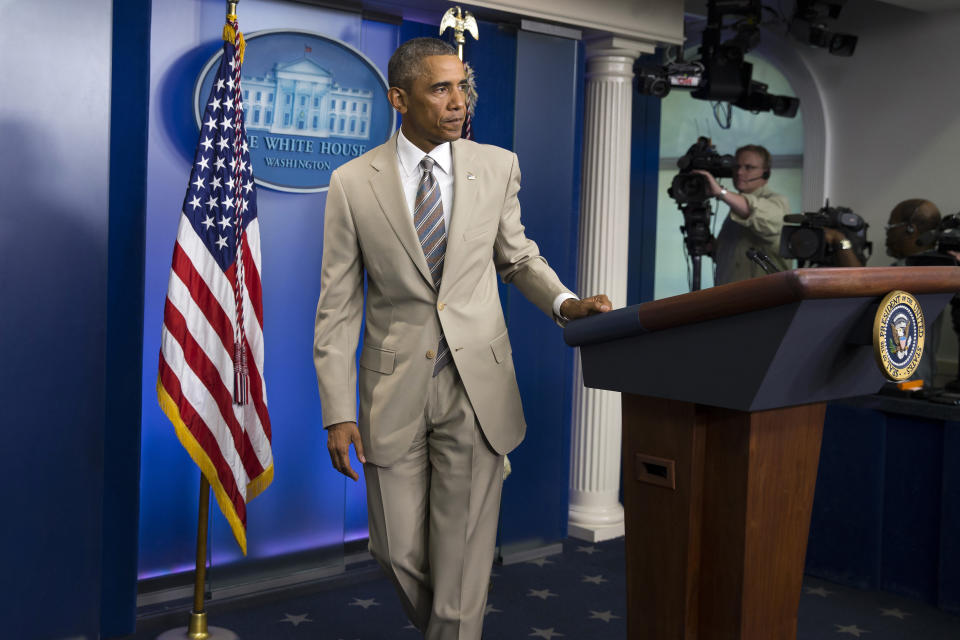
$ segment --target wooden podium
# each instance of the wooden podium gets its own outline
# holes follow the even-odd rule
[[[917,296],[929,325],[955,293],[960,291],[960,267],[893,267],[849,269],[798,269],[621,309],[570,323],[563,334],[569,345],[580,347],[585,386],[623,392],[622,463],[626,534],[628,637],[632,640],[794,640],[826,401],[878,392],[884,380],[874,358],[871,333],[878,302],[889,291],[900,289]]]

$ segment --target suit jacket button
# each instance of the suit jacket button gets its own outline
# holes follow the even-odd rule
[[[428,359],[433,359],[436,353],[432,350],[428,350],[424,356]]]
[[[446,305],[444,304],[446,303],[441,302],[437,305],[439,311],[445,310],[444,309]]]

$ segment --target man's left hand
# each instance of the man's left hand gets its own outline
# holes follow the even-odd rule
[[[570,320],[582,318],[587,316],[610,311],[612,308],[612,303],[604,293],[586,298],[580,299],[570,299],[566,300],[561,304],[560,309],[561,315]]]

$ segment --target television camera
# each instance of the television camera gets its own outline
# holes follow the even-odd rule
[[[807,264],[818,266],[837,266],[835,249],[825,241],[824,229],[837,229],[852,243],[851,247],[861,264],[865,264],[872,252],[872,243],[867,240],[867,230],[869,226],[862,217],[846,207],[831,207],[828,199],[825,206],[818,211],[784,216],[784,225],[781,236],[780,255],[786,258],[794,258],[798,260],[798,266],[802,267]]]
[[[684,223],[680,228],[687,252],[693,264],[691,290],[695,291],[700,289],[702,256],[713,256],[715,239],[711,230],[712,208],[707,204],[710,198],[709,184],[705,176],[693,172],[697,170],[703,170],[718,178],[733,177],[737,161],[733,155],[722,155],[718,153],[708,137],[700,137],[677,162],[680,171],[673,179],[668,193],[677,204],[684,218]]]

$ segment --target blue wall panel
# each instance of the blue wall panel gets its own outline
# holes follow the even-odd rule
[[[142,465],[139,575],[161,575],[191,568],[194,554],[199,473],[178,442],[170,424],[157,405],[155,386],[162,311],[179,213],[198,136],[191,103],[194,79],[207,59],[219,49],[224,3],[202,0],[177,0],[154,4],[151,55],[151,99],[146,232],[143,371]],[[263,260],[265,361],[265,375],[272,425],[276,476],[272,485],[248,507],[249,556],[255,560],[304,549],[342,545],[348,511],[346,480],[331,468],[320,423],[320,408],[312,362],[312,330],[319,285],[325,193],[294,194],[258,189]],[[239,6],[240,27],[247,32],[269,29],[302,29],[332,36],[361,50],[385,71],[385,57],[397,42],[395,25],[365,25],[359,15],[300,4],[248,0]],[[215,567],[241,558],[225,521],[216,511],[211,520],[211,554]]]
[[[578,215],[575,199],[580,179],[576,140],[579,127],[577,106],[582,90],[578,71],[582,64],[577,41],[522,31],[517,35],[516,115],[514,139],[523,177],[520,199],[526,231],[565,283],[576,288],[576,254],[574,250]],[[513,472],[504,485],[501,519],[501,544],[505,546],[528,540],[556,541],[566,536],[568,491],[572,369],[572,351],[563,343],[560,329],[513,288],[508,288],[508,324],[528,428],[525,441],[511,456]]]
[[[4,3],[0,25],[0,56],[5,70],[0,76],[0,138],[5,152],[0,156],[0,192],[2,199],[0,294],[4,310],[0,316],[0,403],[3,407],[4,481],[0,487],[5,519],[0,527],[0,547],[4,551],[3,585],[0,609],[1,637],[38,640],[71,637],[98,637],[100,620],[102,504],[103,489],[108,217],[112,3],[106,0],[67,4],[54,0],[38,0],[27,3]]]

